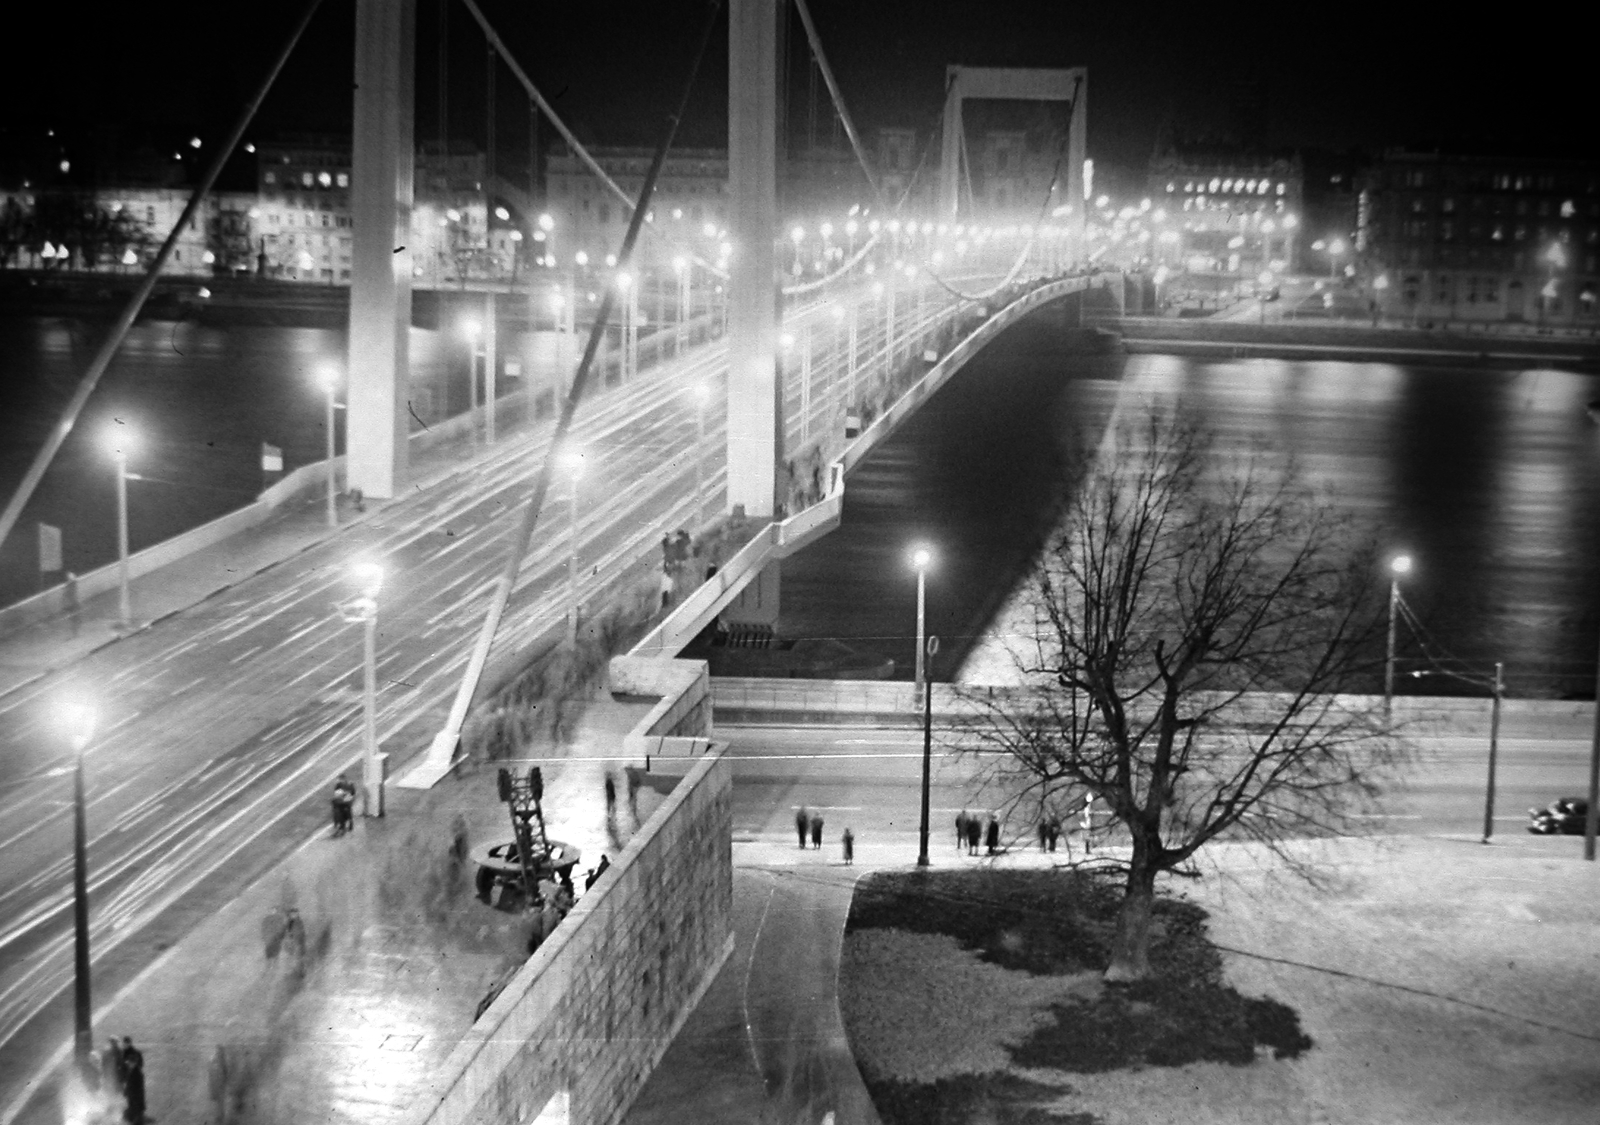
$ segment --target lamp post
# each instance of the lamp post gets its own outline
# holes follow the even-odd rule
[[[468,317],[461,324],[461,331],[469,346],[469,419],[471,423],[470,430],[475,440],[476,436],[476,423],[475,416],[478,404],[477,363],[479,352],[478,343],[482,330],[480,322],[475,318]]]
[[[695,384],[694,390],[697,406],[697,441],[694,460],[696,468],[695,517],[697,523],[703,516],[705,497],[705,432],[706,410],[710,397],[710,388],[705,382]]]
[[[930,786],[931,770],[931,686],[926,677],[925,657],[928,647],[926,635],[926,599],[925,594],[926,572],[932,558],[930,549],[918,546],[912,553],[911,560],[917,572],[917,646],[915,662],[915,683],[923,697],[924,731],[920,810],[918,867],[924,867],[929,865]]]
[[[126,425],[114,424],[106,433],[106,441],[112,455],[116,472],[117,539],[119,567],[119,627],[126,629],[132,626],[130,583],[127,490],[127,456],[131,441],[131,432]]]
[[[352,571],[361,591],[346,609],[345,619],[364,623],[364,726],[363,749],[363,816],[382,817],[384,813],[384,778],[383,757],[378,753],[376,719],[376,641],[377,599],[384,577],[383,569],[376,563],[367,562],[357,564]]]
[[[68,704],[62,710],[61,721],[75,755],[74,776],[74,868],[73,879],[74,913],[74,1056],[82,1074],[87,1080],[93,1066],[93,1054],[89,920],[88,914],[86,813],[84,774],[84,753],[93,735],[96,717],[93,708],[82,704]]]
[[[1388,619],[1384,690],[1384,704],[1386,717],[1390,714],[1392,707],[1396,641],[1396,622],[1400,598],[1399,579],[1411,571],[1412,561],[1408,555],[1398,555],[1390,562],[1391,578]]]
[[[680,254],[673,258],[673,267],[677,276],[678,285],[676,326],[674,355],[682,354],[686,341],[688,313],[690,304],[690,285],[689,262],[686,256]]]
[[[569,476],[568,537],[569,542],[567,636],[568,643],[575,643],[579,613],[577,585],[578,533],[578,511],[579,489],[583,466],[583,455],[578,450],[568,450],[560,459]]]
[[[1498,739],[1504,688],[1502,662],[1496,662],[1493,689],[1493,701],[1486,790],[1486,802],[1482,842],[1486,845],[1490,842],[1493,832]]]
[[[1268,295],[1274,277],[1270,270],[1263,270],[1258,277],[1260,288],[1258,299],[1259,318],[1261,324],[1265,324],[1265,312]]]
[[[336,398],[340,372],[336,364],[329,363],[323,365],[319,371],[319,381],[325,393],[326,465],[326,520],[330,529],[338,525],[336,498],[336,479],[335,460],[336,452],[335,431],[337,403]]]

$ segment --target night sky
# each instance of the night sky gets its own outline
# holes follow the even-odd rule
[[[1090,153],[1104,164],[1143,166],[1163,122],[1189,136],[1226,130],[1237,82],[1257,82],[1266,94],[1268,144],[1327,148],[1446,142],[1587,154],[1594,149],[1589,48],[1576,5],[1498,10],[1491,21],[1466,7],[1383,5],[1066,2],[1059,0],[812,0],[812,9],[853,111],[863,124],[931,125],[938,114],[944,64],[1090,67]],[[114,8],[57,3],[30,9],[31,30],[0,71],[0,115],[6,148],[52,124],[70,148],[93,124],[133,133],[221,135],[292,25],[301,5],[290,0],[250,5],[169,0]],[[484,9],[546,94],[583,137],[604,143],[650,143],[682,80],[704,8],[684,0],[529,3],[524,0],[483,0]],[[256,137],[286,130],[347,132],[354,0],[326,0],[252,131]],[[455,1],[449,18],[451,138],[482,144],[484,43],[464,6]],[[722,144],[725,136],[726,40],[724,23],[706,60],[682,143]],[[418,136],[436,138],[439,0],[418,0]],[[500,69],[500,146],[510,161],[526,150],[528,125],[512,77]],[[790,84],[797,123],[804,121],[805,70],[797,64]]]

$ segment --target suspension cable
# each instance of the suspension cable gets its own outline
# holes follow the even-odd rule
[[[493,642],[547,494],[556,459],[566,451],[567,439],[614,303],[616,286],[607,285],[588,339],[516,533],[511,544],[491,602],[444,727],[434,740],[452,759]],[[720,0],[710,0],[708,19],[675,112],[670,115],[647,172],[636,204],[631,199],[632,213],[618,257],[619,269],[628,266],[664,163],[685,112],[720,10]],[[476,10],[473,0],[463,0]]]
[[[125,307],[83,375],[58,424],[52,430],[0,517],[0,546],[5,541],[62,444],[72,430],[95,387],[113,359],[151,293],[183,230],[190,223],[201,201],[209,193],[318,8],[322,0],[310,0],[254,96],[241,113],[227,139],[216,154],[146,272],[145,277]]]
[[[875,198],[881,203],[881,193],[878,179],[866,154],[824,51],[809,10],[806,0],[795,0],[798,11],[814,57],[822,74],[837,114]]]

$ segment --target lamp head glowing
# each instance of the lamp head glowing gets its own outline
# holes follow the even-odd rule
[[[57,721],[59,728],[68,740],[74,751],[82,751],[92,739],[97,719],[96,710],[92,703],[81,699],[66,699],[57,706]]]
[[[1412,560],[1410,556],[1402,554],[1394,557],[1391,561],[1390,566],[1393,575],[1398,578],[1407,574],[1412,570]]]
[[[136,441],[133,429],[124,422],[115,421],[106,427],[103,436],[104,448],[116,459],[123,460],[133,451]]]
[[[341,371],[337,363],[330,361],[326,361],[317,368],[315,376],[317,384],[327,393],[332,394],[336,389],[340,381]]]
[[[930,565],[932,558],[931,550],[925,546],[918,546],[911,552],[911,560],[913,565],[919,572],[923,571]]]
[[[384,571],[381,565],[368,561],[354,563],[351,569],[352,575],[361,586],[364,594],[370,598],[375,598],[382,586],[384,578]]]

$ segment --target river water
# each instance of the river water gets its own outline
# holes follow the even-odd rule
[[[1306,474],[1337,505],[1357,515],[1387,554],[1406,552],[1416,561],[1403,595],[1429,633],[1427,647],[1401,629],[1401,670],[1438,666],[1424,657],[1461,658],[1452,668],[1487,677],[1502,660],[1512,694],[1555,697],[1593,693],[1600,602],[1600,433],[1584,407],[1600,394],[1600,377],[1561,371],[1260,359],[1218,361],[1151,355],[1093,358],[1065,354],[1047,319],[1035,317],[1001,338],[852,475],[841,529],[784,564],[782,631],[789,636],[836,637],[892,657],[907,676],[914,656],[915,578],[906,560],[909,543],[926,539],[939,555],[929,579],[929,631],[942,639],[935,677],[994,682],[1010,674],[990,633],[1050,523],[1050,507],[1061,492],[1058,452],[1082,433],[1097,441],[1115,409],[1182,406],[1228,446],[1257,442],[1294,453]],[[1444,695],[1476,690],[1446,677],[1403,681],[1400,690]]]
[[[1561,371],[1257,359],[1220,361],[1166,356],[1087,357],[1067,353],[1048,315],[1022,323],[995,343],[851,476],[842,529],[785,563],[782,631],[789,636],[837,637],[892,657],[908,671],[914,647],[915,582],[905,560],[907,543],[926,538],[940,554],[929,580],[929,629],[943,640],[936,676],[966,665],[967,678],[997,674],[991,650],[975,651],[1026,567],[1062,488],[1058,457],[1079,432],[1097,438],[1118,405],[1183,404],[1226,443],[1261,441],[1291,451],[1337,503],[1362,517],[1387,550],[1410,552],[1417,562],[1404,594],[1433,637],[1434,652],[1461,657],[1482,670],[1504,660],[1514,694],[1558,696],[1591,692],[1600,615],[1600,434],[1584,407],[1600,395],[1600,377]],[[0,601],[37,589],[36,520],[63,527],[67,568],[81,572],[115,557],[114,489],[110,462],[95,438],[114,417],[138,429],[130,495],[130,533],[135,550],[239,507],[261,489],[260,443],[282,446],[288,470],[323,456],[323,401],[311,378],[319,363],[344,355],[342,331],[152,322],[137,325],[0,557]],[[56,318],[0,316],[0,489],[8,497],[88,363],[105,324]],[[413,391],[430,420],[466,406],[466,349],[435,331],[412,329]],[[1402,653],[1417,667],[1418,646],[1402,634]]]

